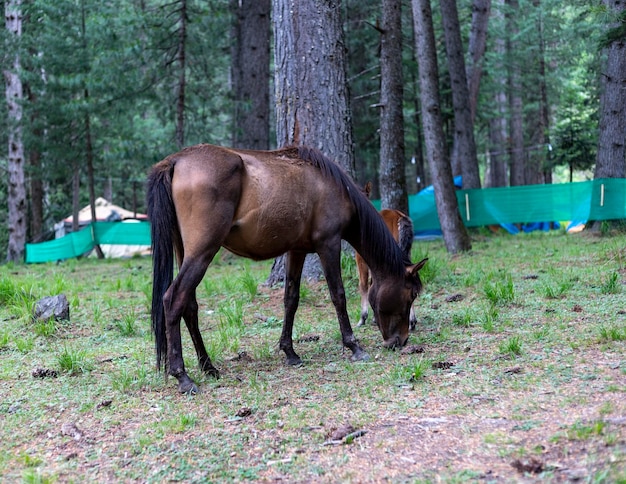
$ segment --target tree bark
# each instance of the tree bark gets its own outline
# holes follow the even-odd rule
[[[381,203],[381,207],[399,210],[408,214],[408,200],[405,170],[404,124],[403,109],[402,41],[401,0],[382,0],[382,16],[380,26],[380,59],[381,81],[380,120],[380,159],[379,172]]]
[[[547,146],[549,142],[549,109],[547,95],[547,85],[545,63],[545,49],[543,17],[541,10],[541,2],[538,0],[533,0],[533,6],[538,9],[537,16],[537,23],[538,41],[535,60],[538,74],[537,78],[538,88],[537,90],[539,95],[536,101],[538,108],[533,114],[534,120],[531,125],[533,128],[530,138],[533,149],[529,152],[528,161],[526,164],[526,174],[525,178],[527,184],[539,184],[551,182],[551,169],[547,157],[548,153]]]
[[[444,242],[449,253],[455,253],[471,250],[471,241],[460,215],[453,182],[451,166],[447,154],[441,116],[438,85],[438,72],[435,41],[430,0],[412,0],[412,4],[416,45],[415,46],[419,69],[420,91],[425,142],[427,157],[430,161],[437,211],[441,226]]]
[[[276,135],[278,145],[308,145],[316,148],[336,161],[354,178],[355,174],[355,165],[352,126],[347,83],[345,47],[340,0],[273,0],[275,71]],[[284,255],[276,259],[266,283],[272,285],[284,280]],[[311,263],[309,255],[302,275],[311,281],[323,276],[318,257],[313,258],[318,262]]]
[[[270,60],[271,0],[232,0],[231,5],[233,16],[233,45],[231,59],[231,74],[234,99],[233,134],[232,146],[239,147],[266,150],[270,148],[269,131],[269,102]]]
[[[27,217],[26,186],[25,182],[24,169],[25,160],[22,133],[22,109],[23,89],[20,76],[21,64],[18,45],[22,34],[21,0],[8,0],[5,4],[5,26],[10,40],[14,42],[15,48],[10,66],[4,73],[6,89],[5,91],[8,108],[8,187],[7,195],[8,211],[8,233],[7,262],[23,262],[26,239]]]
[[[502,187],[507,185],[507,179],[506,162],[508,149],[507,142],[508,135],[507,112],[508,99],[506,89],[507,81],[503,62],[499,62],[497,66],[493,70],[495,76],[493,80],[495,86],[494,99],[494,109],[495,113],[489,121],[489,143],[490,147],[486,177],[485,186],[490,187]],[[506,55],[506,41],[501,38],[496,38],[494,47],[496,54],[500,59],[504,59]],[[502,9],[506,0],[498,0],[499,7],[496,11],[497,19],[503,22]]]
[[[179,18],[177,58],[179,69],[179,74],[176,113],[176,129],[175,136],[178,149],[183,149],[185,141],[185,101],[186,79],[186,43],[187,35],[186,31],[187,25],[187,0],[179,0]]]
[[[626,39],[622,37],[614,39],[605,49],[606,61],[602,74],[603,83],[600,102],[598,146],[594,178],[622,178],[626,176]],[[604,2],[609,10],[616,18],[626,10],[626,2],[619,0],[605,0]]]
[[[28,152],[28,181],[30,205],[30,240],[35,243],[43,241],[44,225],[43,205],[44,193],[42,167],[41,160],[42,156],[39,148],[31,148]],[[35,111],[30,114],[30,123],[33,128],[33,136],[38,139],[42,137],[42,132],[38,125],[39,112]],[[24,86],[24,93],[27,98],[30,105],[36,105],[37,98],[27,82]]]
[[[485,54],[489,20],[491,8],[491,0],[473,0],[472,5],[472,19],[468,45],[469,61],[467,65],[467,77],[469,96],[470,114],[473,123],[475,121],[478,102],[480,83],[483,71],[482,66]]]
[[[523,122],[523,106],[521,76],[521,69],[516,60],[511,59],[509,70],[509,89],[510,95],[509,99],[510,119],[510,138],[511,140],[509,182],[511,186],[520,186],[526,184],[525,175],[524,123]],[[518,29],[515,12],[519,9],[519,4],[517,0],[509,0],[509,4],[513,13],[507,16],[506,23],[512,39],[516,39],[518,34]],[[510,40],[507,49],[509,52],[517,50],[517,40]]]
[[[346,56],[341,11],[341,0],[273,0],[273,9],[275,49],[275,71],[276,135],[278,145],[295,144],[315,147],[338,162],[353,177],[355,168],[352,126],[346,77]]]
[[[464,189],[475,189],[480,188],[480,179],[474,133],[474,127],[470,110],[468,84],[467,80],[456,0],[440,0],[440,2],[449,70],[454,111],[454,135],[451,166],[460,168],[459,172],[462,176],[462,184]],[[453,167],[453,175],[457,174]]]

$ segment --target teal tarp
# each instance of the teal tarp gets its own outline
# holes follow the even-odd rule
[[[36,244],[26,244],[26,263],[35,263],[53,261],[76,257],[86,253],[93,249],[96,244],[127,245],[144,245],[149,246],[151,242],[150,231],[150,224],[146,222],[125,223],[121,222],[97,222],[89,225],[80,231],[71,233],[61,238]]]
[[[489,225],[546,222],[626,219],[626,179],[600,179],[586,182],[481,189],[475,190],[456,190],[460,214],[466,226],[472,227]],[[82,230],[53,241],[26,245],[26,263],[53,261],[75,257],[88,252],[97,244],[151,245],[149,222],[126,223],[118,222],[96,222]],[[421,232],[440,229],[435,202],[435,191],[427,190],[409,197],[409,213],[416,232]],[[380,209],[380,201],[372,201],[376,207]]]

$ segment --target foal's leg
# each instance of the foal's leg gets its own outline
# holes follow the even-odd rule
[[[196,291],[194,290],[187,306],[183,313],[183,319],[184,319],[195,348],[200,368],[205,374],[212,377],[219,378],[219,373],[218,369],[214,367],[209,356],[208,355],[199,329],[198,318],[198,306],[196,296]]]
[[[285,256],[285,272],[284,313],[284,317],[282,333],[280,339],[280,349],[285,352],[287,364],[294,366],[302,364],[302,359],[294,352],[292,339],[293,325],[296,311],[299,303],[301,278],[304,262],[306,257],[306,253],[296,252],[288,252]]]
[[[369,304],[368,300],[369,282],[369,269],[367,265],[360,255],[357,253],[355,257],[357,267],[359,282],[359,291],[361,299],[361,309],[360,318],[357,326],[361,326],[365,324],[368,318]]]
[[[413,302],[410,309],[409,323],[409,327],[412,332],[416,329],[417,320],[414,309]]]
[[[349,319],[346,307],[346,300],[345,291],[341,275],[341,266],[340,259],[341,255],[340,242],[318,252],[322,265],[332,301],[335,307],[341,331],[343,344],[351,350],[353,354],[351,359],[354,361],[364,361],[369,359],[369,355],[362,349],[354,335]]]

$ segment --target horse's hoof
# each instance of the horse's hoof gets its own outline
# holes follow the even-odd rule
[[[195,395],[199,393],[198,387],[197,386],[193,381],[189,380],[189,382],[181,383],[179,383],[179,387],[178,388],[180,393],[182,394],[191,395]]]
[[[286,363],[288,366],[292,366],[297,367],[302,366],[303,363],[299,356],[294,356],[292,357],[287,357],[286,359]]]
[[[360,362],[368,361],[370,360],[370,356],[364,350],[358,349],[358,350],[354,352],[351,358],[351,361],[355,362],[362,361]]]
[[[205,365],[201,367],[202,371],[204,372],[206,376],[218,379],[220,378],[220,375],[219,370],[212,365],[211,364],[207,365],[205,363]]]

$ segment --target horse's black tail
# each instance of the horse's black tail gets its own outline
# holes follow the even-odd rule
[[[173,280],[174,262],[174,241],[180,238],[174,204],[173,205],[171,186],[174,163],[165,161],[155,166],[150,173],[147,182],[147,211],[151,226],[151,240],[153,267],[153,280],[151,313],[152,329],[155,338],[156,360],[158,370],[167,365],[167,346],[165,315],[163,296]]]
[[[408,258],[410,261],[412,245],[414,237],[413,224],[410,218],[403,214],[398,220],[398,244],[403,252]]]

